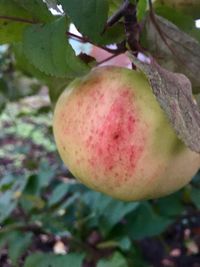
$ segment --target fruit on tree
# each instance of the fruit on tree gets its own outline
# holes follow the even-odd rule
[[[182,187],[189,182],[200,166],[200,155],[190,150],[178,139],[153,94],[146,78],[142,73],[124,68],[111,66],[95,68],[86,77],[73,81],[61,95],[56,105],[54,114],[53,127],[57,147],[63,161],[78,180],[93,189],[123,200],[138,200],[155,198],[166,195]]]

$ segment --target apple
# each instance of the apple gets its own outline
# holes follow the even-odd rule
[[[116,66],[102,66],[94,69],[86,76],[71,83],[61,95],[55,107],[53,123],[53,128],[56,144],[61,157],[66,165],[76,178],[87,186],[121,200],[137,200],[157,198],[171,193],[179,189],[189,182],[200,166],[200,155],[190,150],[178,139],[165,114],[159,105],[144,74],[140,72]]]

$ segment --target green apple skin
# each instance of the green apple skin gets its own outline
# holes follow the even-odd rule
[[[107,194],[115,198],[128,201],[134,200],[152,199],[169,194],[181,188],[189,182],[200,166],[200,155],[187,148],[177,137],[169,123],[167,118],[154,96],[146,78],[142,73],[124,68],[111,66],[95,68],[86,76],[71,83],[61,95],[55,107],[53,123],[53,128],[56,144],[61,157],[64,162],[77,179],[90,188]]]

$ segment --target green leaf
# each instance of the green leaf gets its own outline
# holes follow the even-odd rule
[[[39,0],[14,0],[20,7],[24,8],[25,11],[31,14],[32,18],[33,18],[39,22],[48,22],[54,20],[55,17],[54,17],[48,9],[46,5],[43,1]]]
[[[105,234],[109,232],[113,227],[123,219],[125,215],[136,209],[139,203],[135,202],[131,202],[127,203],[122,201],[116,200],[108,196],[104,195],[100,193],[90,191],[82,196],[85,203],[89,206],[92,212],[95,213],[96,217],[99,222],[99,226],[101,229]]]
[[[139,22],[144,18],[146,12],[147,6],[147,0],[139,0],[137,6],[137,18]]]
[[[158,208],[159,212],[162,216],[177,216],[181,214],[184,210],[184,207],[181,201],[181,192],[177,192],[177,193],[172,194],[166,197],[161,198],[157,200],[157,202],[155,206]]]
[[[200,185],[200,169],[193,178],[192,181],[192,183],[195,185],[193,186],[197,186],[199,189]],[[197,101],[198,103],[198,98]],[[198,96],[200,96],[199,94]]]
[[[128,267],[128,265],[126,260],[123,255],[118,252],[116,252],[108,259],[102,259],[98,262],[97,267]]]
[[[136,209],[139,203],[135,202],[125,203],[121,201],[114,201],[114,200],[109,203],[109,205],[105,208],[104,212],[103,217],[101,221],[102,225],[100,226],[104,229],[102,230],[108,232],[118,223],[129,213]]]
[[[75,193],[71,196],[69,198],[68,197],[66,201],[62,203],[63,204],[59,206],[59,209],[63,210],[67,209],[71,206],[77,203],[77,201],[80,197],[80,193],[78,192]]]
[[[49,254],[35,253],[28,257],[27,257],[25,262],[24,267],[66,267],[81,267],[82,265],[83,260],[84,256],[83,254],[71,253],[64,256],[58,256],[53,254]]]
[[[50,205],[48,206],[51,206],[57,204],[67,193],[69,189],[69,184],[66,184],[62,183],[58,185],[57,185],[54,189],[51,196],[50,196],[48,204]]]
[[[21,22],[13,20],[10,20],[1,18],[0,21],[0,44],[14,42],[14,41],[18,41],[21,39],[22,33],[27,25],[30,25],[25,22]],[[13,0],[0,0],[0,17],[6,16],[9,17],[13,17],[27,19],[32,19],[29,13],[27,12],[21,7]]]
[[[0,113],[3,110],[6,104],[8,99],[7,100],[8,85],[5,80],[6,79],[0,78]]]
[[[192,28],[195,27],[195,21],[189,16],[173,8],[163,5],[156,5],[155,8],[155,13],[167,19],[176,25],[181,29],[187,32],[191,31]]]
[[[118,245],[121,249],[126,251],[130,249],[132,244],[131,245],[131,241],[130,238],[126,236],[121,236],[123,237],[119,237],[118,241]]]
[[[9,237],[11,234],[11,232],[3,232],[5,233],[0,232],[0,250],[7,244]]]
[[[71,19],[77,28],[82,34],[87,36],[94,41],[98,41],[101,37],[101,34],[103,30],[107,20],[109,6],[108,5],[108,1],[106,0],[72,0],[74,1],[68,0],[60,0],[61,5],[62,4],[63,8],[66,13]]]
[[[38,175],[34,174],[32,176],[31,174],[28,178],[28,181],[24,191],[25,194],[31,194],[29,195],[33,194],[38,195],[40,190],[39,181]]]
[[[193,187],[191,193],[191,198],[193,202],[198,209],[200,209],[200,189],[196,188]]]
[[[28,182],[21,197],[20,202],[21,206],[28,212],[29,211],[35,207],[39,209],[41,209],[43,208],[45,204],[41,197],[40,198],[40,193],[42,188],[41,186],[41,182],[38,175],[30,175],[28,181]]]
[[[121,4],[122,6],[122,1],[120,0],[110,0],[109,3],[109,16],[112,16],[119,8]]]
[[[168,219],[167,217],[163,217],[154,212],[153,208],[152,207],[148,202],[144,202],[138,207],[136,211],[134,211],[131,215],[126,218],[128,222],[126,226],[126,230],[133,239],[140,239],[153,236],[155,235],[159,235],[161,233],[171,224],[172,220]]]
[[[18,259],[27,249],[31,243],[32,241],[32,233],[26,233],[22,234],[21,232],[12,232],[10,236],[9,235],[8,244],[8,253],[9,257],[14,265],[16,264]]]
[[[108,249],[117,248],[117,247],[121,249],[122,250],[126,251],[130,249],[131,245],[132,245],[131,242],[130,238],[129,238],[125,236],[120,236],[122,237],[117,237],[116,240],[109,240],[98,243],[97,246],[98,249]]]
[[[41,190],[44,187],[48,186],[51,181],[53,178],[56,172],[55,167],[54,165],[50,165],[50,163],[46,160],[42,160],[40,163],[38,171],[39,187]]]
[[[67,41],[66,32],[68,25],[64,17],[58,19],[51,23],[44,25],[34,25],[27,28],[24,35],[24,44],[23,46],[25,55],[36,68],[48,75],[51,75],[59,77],[74,77],[85,74],[88,70],[88,68],[79,58],[75,56],[73,49]]]
[[[13,211],[16,206],[20,196],[27,182],[26,178],[23,176],[18,176],[18,177],[10,175],[9,178],[9,180],[7,176],[2,179],[1,178],[0,193],[1,191],[0,198],[0,222],[3,222],[10,214]]]
[[[39,0],[35,0],[31,1],[27,0],[0,0],[0,44],[18,42],[16,41],[21,41],[23,32],[24,32],[25,28],[31,24],[36,23],[48,21],[54,18],[48,10],[43,2]]]

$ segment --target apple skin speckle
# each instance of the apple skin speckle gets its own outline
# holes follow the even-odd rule
[[[144,149],[145,142],[139,143],[130,143],[126,141],[132,139],[133,135],[137,133],[138,123],[139,119],[137,115],[137,111],[134,110],[132,103],[134,96],[132,91],[128,88],[124,88],[122,92],[114,99],[106,115],[96,127],[95,134],[91,133],[86,140],[86,146],[88,150],[90,156],[88,161],[94,171],[98,168],[100,168],[104,171],[105,175],[109,175],[116,172],[119,168],[126,170],[126,180],[121,176],[122,183],[129,178],[134,171],[136,164],[142,153]],[[117,179],[117,184],[119,184],[120,177],[114,174]],[[95,125],[92,129],[94,130]]]

